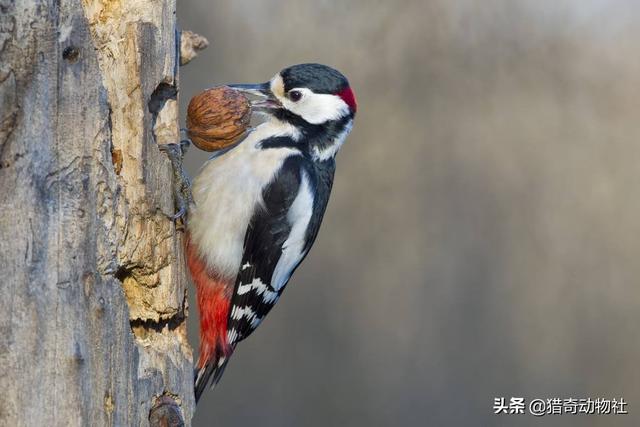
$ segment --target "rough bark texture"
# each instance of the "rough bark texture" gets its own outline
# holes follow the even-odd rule
[[[157,145],[178,140],[176,89],[179,56],[174,0],[62,0],[56,1],[0,0],[0,270],[3,280],[0,290],[0,379],[0,425],[110,425],[149,425],[151,408],[172,399],[187,425],[194,409],[191,350],[186,340],[186,280],[181,249],[181,233],[166,215],[174,212],[170,163]]]

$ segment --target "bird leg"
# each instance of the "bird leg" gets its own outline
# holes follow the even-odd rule
[[[185,171],[183,167],[183,158],[190,144],[190,140],[186,139],[177,144],[166,144],[160,145],[160,150],[166,154],[171,162],[173,171],[174,190],[175,204],[177,211],[174,215],[167,215],[173,220],[183,219],[186,222],[190,206],[193,202],[193,198],[191,190],[191,182],[190,178]]]

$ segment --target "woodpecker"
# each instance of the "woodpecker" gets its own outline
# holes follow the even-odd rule
[[[197,304],[199,309],[201,346],[195,374],[195,395],[197,401],[209,383],[213,387],[218,383],[237,344],[253,332],[277,302],[292,274],[308,253],[318,233],[331,191],[335,169],[335,156],[351,130],[357,108],[355,95],[346,77],[337,70],[321,64],[301,64],[285,68],[266,83],[229,85],[258,98],[252,109],[265,118],[239,144],[214,156],[204,165],[193,183],[193,204],[190,208],[186,235],[186,259],[197,293]]]

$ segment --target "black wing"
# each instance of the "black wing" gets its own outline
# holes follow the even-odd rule
[[[245,237],[244,253],[231,302],[231,307],[227,326],[229,343],[233,345],[250,335],[265,317],[278,300],[290,276],[309,251],[317,234],[328,199],[335,169],[335,164],[332,160],[318,167],[302,156],[293,156],[286,160],[272,183],[267,186],[263,192],[264,208],[258,209],[251,221]],[[277,289],[272,282],[272,278],[283,253],[283,248],[295,225],[289,213],[300,191],[310,192],[313,201],[312,212],[304,233],[304,242],[299,255],[288,268],[283,283]]]

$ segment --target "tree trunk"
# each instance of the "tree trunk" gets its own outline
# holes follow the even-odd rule
[[[164,418],[151,413],[153,406],[177,409],[169,426],[181,417],[187,425],[194,411],[192,353],[186,339],[186,279],[182,254],[182,233],[166,215],[174,212],[170,163],[157,145],[178,140],[177,103],[178,37],[176,33],[175,0],[0,0],[0,272],[4,281],[0,289],[0,424],[16,426],[108,425],[125,426],[157,424]]]

